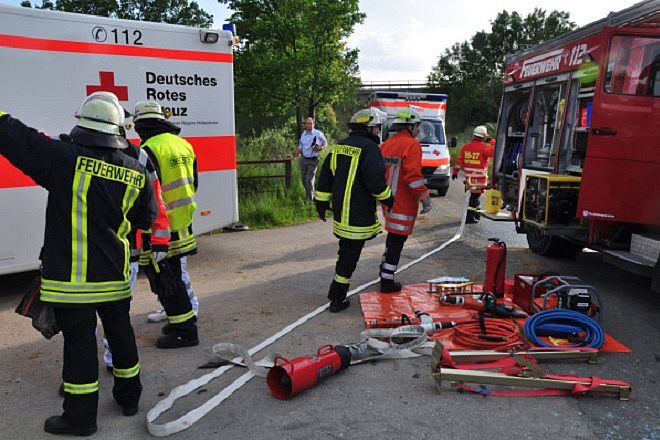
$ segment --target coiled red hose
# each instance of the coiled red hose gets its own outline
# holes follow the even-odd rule
[[[522,344],[518,329],[513,321],[495,318],[484,318],[483,323],[486,330],[485,335],[483,331],[482,326],[478,321],[460,324],[454,328],[455,335],[454,342],[466,348],[477,349],[488,349],[507,348]]]

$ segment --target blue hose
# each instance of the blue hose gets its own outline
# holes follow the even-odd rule
[[[524,326],[524,332],[529,341],[538,346],[545,347],[555,347],[542,341],[538,337],[538,327],[544,324],[564,324],[579,327],[585,334],[581,341],[577,344],[563,347],[570,348],[584,347],[600,349],[604,343],[604,334],[599,324],[589,317],[581,313],[575,311],[562,309],[554,309],[540,312],[530,317],[526,322]]]

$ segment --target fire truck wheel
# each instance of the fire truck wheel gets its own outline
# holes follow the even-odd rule
[[[526,235],[529,248],[534,252],[540,255],[553,258],[572,258],[581,253],[583,246],[569,241],[563,238],[556,236],[551,236],[543,235],[539,229],[530,225],[526,225]]]

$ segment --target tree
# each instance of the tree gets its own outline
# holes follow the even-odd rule
[[[357,59],[357,50],[347,48],[346,41],[356,25],[364,20],[365,15],[359,11],[359,0],[218,0],[234,11],[230,19],[239,28],[242,44],[235,55],[237,115],[245,122],[259,122],[265,125],[281,123],[294,114],[298,133],[302,132],[302,121],[306,115],[315,116],[317,109],[334,104],[354,94],[359,83]]]
[[[550,39],[575,28],[576,24],[569,20],[569,12],[553,11],[548,15],[544,9],[535,8],[533,12],[523,18],[516,12],[509,13],[505,10],[499,13],[491,23],[491,32],[479,31],[470,40],[455,44],[441,55],[428,77],[429,87],[433,90],[449,94],[450,109],[447,120],[448,130],[454,133],[468,127],[496,119],[502,91],[502,77],[506,64],[505,59],[506,55]]]
[[[199,27],[209,27],[213,21],[213,16],[201,9],[196,1],[178,0],[100,0],[93,1],[83,0],[58,0],[54,3],[48,0],[44,0],[41,6],[33,6],[39,9],[47,9],[101,16],[155,22],[161,22]],[[23,0],[21,6],[32,8],[30,0]]]

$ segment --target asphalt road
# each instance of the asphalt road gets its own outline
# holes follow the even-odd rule
[[[411,438],[454,439],[518,438],[523,439],[656,439],[660,437],[658,388],[660,351],[659,298],[649,291],[649,282],[601,262],[598,254],[585,252],[572,260],[550,260],[532,254],[507,223],[484,222],[467,228],[462,239],[398,275],[403,284],[415,284],[440,275],[465,276],[478,282],[483,280],[486,239],[497,235],[508,242],[507,274],[550,271],[579,276],[598,289],[605,303],[604,330],[632,349],[632,354],[602,354],[598,364],[554,363],[547,367],[552,373],[591,376],[629,381],[634,386],[630,402],[606,396],[560,397],[484,397],[458,393],[447,386],[439,393],[430,375],[427,359],[400,360],[353,366],[287,402],[272,398],[263,379],[254,378],[196,424],[172,438],[304,439],[313,438],[388,439]],[[147,439],[146,412],[172,388],[209,371],[196,368],[210,359],[212,344],[231,341],[249,349],[324,303],[333,272],[337,246],[329,224],[318,221],[294,227],[212,235],[199,238],[199,254],[188,261],[192,282],[200,301],[200,346],[164,352],[153,347],[161,325],[146,323],[145,315],[157,305],[142,276],[132,306],[133,323],[138,336],[144,388],[139,414],[131,418],[123,417],[111,397],[112,378],[103,368],[100,372],[99,430],[96,439]],[[29,321],[12,312],[31,275],[1,276],[0,319],[3,324],[0,334],[0,396],[3,402],[0,414],[0,439],[44,439],[43,422],[49,415],[60,414],[61,400],[56,392],[61,379],[61,334],[47,342],[31,326]],[[324,312],[256,355],[275,351],[291,357],[312,354],[320,345],[356,342],[364,326],[356,297],[350,308],[339,314]],[[453,184],[447,197],[434,199],[434,211],[418,221],[415,234],[405,245],[401,264],[411,261],[453,236],[459,223],[464,192]],[[207,400],[244,372],[236,368],[176,404],[159,422],[171,420]],[[368,243],[353,279],[353,287],[374,279],[385,243],[383,235]]]

